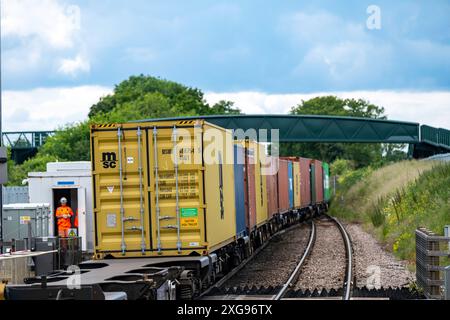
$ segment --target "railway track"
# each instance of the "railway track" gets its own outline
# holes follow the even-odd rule
[[[255,260],[266,247],[273,243],[275,239],[282,236],[287,233],[299,228],[304,223],[297,223],[285,229],[283,229],[272,235],[262,246],[255,250],[253,254],[232,270],[228,273],[212,286],[205,291],[198,297],[195,299],[202,299],[221,290],[225,285],[228,282],[241,272],[249,263]]]
[[[305,267],[310,263],[309,258],[314,249],[318,231],[318,228],[314,220],[310,220],[309,236],[302,252],[289,275],[287,280],[278,279],[277,285],[244,287],[233,287],[231,279],[237,275],[249,263],[271,242],[269,241],[262,247],[251,257],[241,265],[227,275],[202,295],[201,298],[207,298],[211,293],[216,296],[225,293],[225,299],[269,299],[273,300],[290,299],[296,299],[299,293],[295,289],[298,285],[299,276],[305,271]],[[317,288],[311,291],[311,297],[317,297],[337,299],[350,300],[352,291],[352,281],[353,261],[351,240],[343,225],[336,219],[327,215],[323,215],[326,220],[332,223],[339,231],[345,252],[345,272],[340,290],[320,290],[321,294],[317,294]],[[284,234],[296,228],[296,225],[283,231]],[[303,289],[300,299],[308,298],[308,294],[305,295]],[[319,220],[319,224],[324,220]],[[277,234],[272,237],[274,237],[281,234]]]
[[[325,214],[323,215],[338,228],[342,238],[345,249],[345,273],[342,285],[342,300],[350,300],[352,291],[352,283],[353,257],[351,240],[344,226],[335,218]],[[308,263],[307,259],[310,255],[314,247],[317,229],[316,224],[312,220],[312,227],[310,237],[310,241],[296,267],[293,271],[289,279],[285,282],[280,290],[273,298],[273,300],[279,300],[284,299],[290,289],[296,286],[300,275],[304,268],[305,264]]]

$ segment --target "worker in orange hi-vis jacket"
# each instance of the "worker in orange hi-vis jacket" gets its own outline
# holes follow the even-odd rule
[[[72,210],[67,204],[67,199],[63,196],[60,201],[61,205],[57,208],[56,213],[57,222],[58,228],[58,235],[61,237],[67,237],[68,230],[71,228],[71,218],[74,214]]]

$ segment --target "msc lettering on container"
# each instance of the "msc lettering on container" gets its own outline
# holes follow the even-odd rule
[[[115,152],[103,152],[102,155],[102,160],[103,168],[107,169],[110,168],[116,168],[117,157]]]

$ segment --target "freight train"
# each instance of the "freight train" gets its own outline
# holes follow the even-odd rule
[[[91,154],[93,189],[94,260],[81,263],[79,278],[81,291],[74,292],[67,288],[67,281],[71,281],[71,274],[61,271],[48,275],[26,279],[26,284],[7,286],[5,293],[11,299],[48,298],[64,297],[98,299],[111,299],[119,297],[130,299],[190,299],[196,297],[248,257],[280,229],[326,210],[330,199],[329,165],[318,160],[296,157],[276,157],[267,155],[266,145],[250,139],[236,140],[232,132],[202,120],[187,120],[97,125],[91,126]]]

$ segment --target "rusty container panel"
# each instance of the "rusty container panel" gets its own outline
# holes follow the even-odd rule
[[[269,219],[278,213],[278,191],[277,186],[278,182],[278,178],[277,174],[278,170],[278,158],[272,157],[267,157],[270,169],[267,173],[265,177],[266,177],[267,201],[267,211]]]
[[[290,161],[283,159],[279,159],[278,183],[278,187],[279,211],[281,213],[285,212],[289,210],[289,185],[288,162]]]
[[[316,183],[315,187],[316,193],[316,203],[320,203],[323,202],[323,171],[322,162],[318,160],[314,160],[315,166],[315,179]]]
[[[300,196],[301,202],[300,206],[303,208],[309,206],[311,203],[311,193],[310,168],[310,164],[311,160],[306,158],[299,158],[300,170]]]

